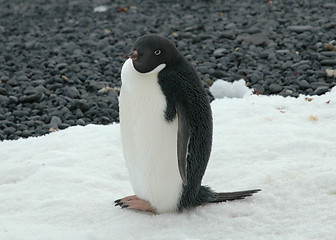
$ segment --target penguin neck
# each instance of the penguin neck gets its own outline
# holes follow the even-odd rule
[[[167,64],[161,64],[151,71],[146,73],[141,73],[137,71],[134,67],[133,62],[131,59],[127,59],[129,60],[126,60],[122,68],[121,74],[122,84],[123,88],[132,89],[135,91],[139,91],[140,89],[144,90],[147,88],[157,87],[155,86],[158,85],[158,73],[167,66],[165,65]]]

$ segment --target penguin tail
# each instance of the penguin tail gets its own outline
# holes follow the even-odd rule
[[[255,190],[250,190],[233,192],[215,193],[214,199],[210,202],[215,203],[228,201],[232,201],[246,198],[247,197],[252,196],[253,194],[258,192],[262,190],[260,189],[253,189]]]

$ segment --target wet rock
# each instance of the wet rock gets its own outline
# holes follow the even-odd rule
[[[18,117],[23,117],[28,115],[30,113],[26,110],[15,110],[12,114],[13,116]]]
[[[312,31],[314,28],[312,26],[308,25],[291,25],[293,26],[289,26],[287,29],[294,32],[298,33],[302,33],[306,31]]]
[[[64,90],[64,95],[69,97],[73,99],[74,98],[80,98],[80,93],[78,89],[74,86],[70,87],[65,87]]]
[[[54,127],[52,128],[60,128],[58,127],[62,124],[62,120],[57,116],[53,116],[51,119],[49,126],[50,128]]]
[[[250,43],[257,46],[260,46],[267,43],[269,39],[268,38],[266,34],[262,33],[255,33],[257,34],[253,34],[246,37],[244,39],[245,42]]]
[[[41,98],[43,94],[38,92],[39,93],[36,93],[20,97],[19,100],[20,102],[25,103],[38,102]]]
[[[325,93],[330,90],[329,87],[322,86],[317,88],[316,88],[314,92],[313,91],[313,95],[321,95]]]
[[[270,84],[269,87],[269,89],[271,93],[276,94],[282,91],[283,87],[278,84],[272,83],[274,84]]]
[[[301,80],[296,82],[298,83],[298,84],[302,90],[306,90],[306,89],[310,88],[310,84],[305,80]]]
[[[227,54],[228,52],[229,51],[223,48],[218,48],[220,49],[216,49],[213,53],[214,56],[217,57],[221,57]]]

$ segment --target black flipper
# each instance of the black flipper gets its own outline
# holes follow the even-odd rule
[[[177,148],[178,164],[179,170],[183,183],[183,185],[187,185],[187,161],[188,147],[190,138],[189,127],[188,121],[187,112],[183,104],[177,103],[176,104],[176,110],[178,117],[178,129],[177,144]]]

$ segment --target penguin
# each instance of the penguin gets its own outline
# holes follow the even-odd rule
[[[210,203],[215,203],[243,199],[261,190],[259,189],[225,193],[217,193],[209,187],[200,185],[209,160],[212,144],[213,121],[209,98],[197,73],[192,66],[181,54],[172,42],[165,37],[155,34],[147,34],[137,39],[129,56],[122,66],[121,75],[122,82],[119,99],[120,128],[123,152],[131,183],[135,194],[115,201],[115,205],[124,208],[153,212],[158,214],[179,211]]]

